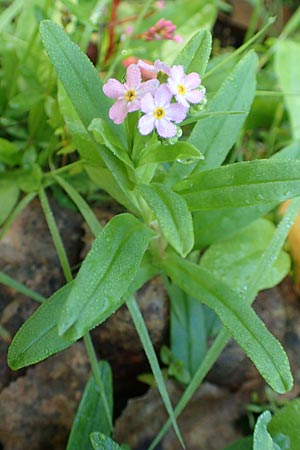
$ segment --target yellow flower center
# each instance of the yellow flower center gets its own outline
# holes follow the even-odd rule
[[[158,107],[154,110],[154,114],[153,112],[155,118],[160,120],[161,119],[165,116],[165,111],[162,107]]]
[[[125,98],[127,102],[130,102],[134,100],[137,96],[136,92],[132,89],[129,89],[125,94]]]
[[[178,94],[183,95],[186,93],[186,89],[185,86],[182,85],[182,84],[178,84],[180,85],[177,85],[177,90]]]

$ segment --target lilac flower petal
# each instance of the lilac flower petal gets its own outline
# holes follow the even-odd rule
[[[155,67],[157,72],[160,71],[164,72],[165,73],[170,76],[170,70],[171,72],[170,66],[166,63],[161,62],[160,60],[156,60],[154,63],[154,67]]]
[[[164,118],[163,119],[157,120],[155,121],[155,125],[158,133],[161,137],[168,138],[170,138],[175,136],[177,132],[177,128],[175,124]]]
[[[154,96],[155,100],[155,104],[158,106],[163,106],[161,107],[168,106],[170,102],[173,95],[169,88],[167,84],[163,84],[159,86],[155,92]]]
[[[178,103],[173,103],[168,107],[167,114],[168,119],[169,119],[178,123],[179,122],[183,121],[186,117],[188,109],[189,105],[188,106],[188,107],[185,107]]]
[[[152,114],[148,114],[143,116],[139,119],[138,126],[139,131],[142,135],[146,135],[150,133],[154,128],[154,118]]]
[[[124,99],[120,99],[116,101],[116,103],[110,108],[109,113],[109,115],[110,119],[114,121],[114,123],[119,124],[121,124],[124,120],[128,113],[126,101]]]
[[[132,112],[136,111],[140,109],[141,101],[140,99],[136,99],[132,101],[127,103],[127,108],[128,112]]]
[[[123,84],[122,84],[117,80],[113,78],[110,78],[103,86],[103,91],[105,95],[111,98],[115,98],[116,99],[124,95],[124,94],[126,90]]]
[[[160,84],[158,80],[157,79],[153,79],[142,83],[139,89],[139,95],[143,95],[149,92],[151,93],[155,93],[154,92],[159,85]]]
[[[150,93],[148,93],[144,96],[142,97],[141,102],[141,111],[145,113],[152,113],[155,108],[153,97]]]
[[[200,86],[201,81],[198,73],[194,72],[188,74],[185,79],[185,87],[189,90],[194,89]]]
[[[187,100],[191,103],[195,104],[201,102],[205,96],[205,92],[203,91],[198,90],[195,90],[187,92],[185,96]]]
[[[175,81],[170,77],[168,77],[168,83],[167,81],[169,88],[174,95],[177,94],[177,83],[175,83]]]
[[[141,69],[143,69],[151,72],[156,74],[158,71],[158,70],[154,65],[150,64],[147,63],[142,60],[138,60],[138,67]]]
[[[183,95],[181,95],[177,93],[178,94],[175,94],[176,99],[180,105],[181,104],[184,107],[188,109],[190,105],[189,104],[185,97],[187,97],[187,94]]]
[[[176,84],[180,84],[179,83],[183,84],[183,81],[185,76],[183,66],[179,65],[175,65],[171,67],[170,74]]]
[[[126,73],[126,84],[128,88],[131,88],[136,89],[141,83],[141,72],[139,67],[135,64],[132,64],[128,66]]]

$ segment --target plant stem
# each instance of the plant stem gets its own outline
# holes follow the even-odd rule
[[[132,33],[126,38],[120,46],[118,50],[118,56],[116,56],[114,60],[110,66],[108,70],[104,80],[103,79],[103,83],[109,78],[110,78],[114,71],[121,58],[123,57],[122,50],[124,50],[126,45],[128,47],[131,41],[132,37],[134,33],[139,27],[143,19],[151,5],[153,1],[154,0],[148,0],[144,5],[143,9],[142,10],[138,16],[137,19],[134,24]]]
[[[94,347],[89,332],[83,338],[84,342],[90,362],[92,368],[92,372],[99,389],[100,394],[104,405],[105,413],[107,419],[110,427],[111,431],[113,430],[112,418],[112,414],[110,410],[105,392],[104,386],[102,382],[101,376],[99,371],[98,362]]]

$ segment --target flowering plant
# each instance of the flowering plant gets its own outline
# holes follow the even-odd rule
[[[52,166],[49,173],[39,172],[38,182],[31,189],[38,194],[65,274],[66,284],[43,303],[16,333],[8,351],[8,364],[15,370],[34,364],[66,348],[79,339],[84,339],[92,364],[94,378],[80,408],[87,414],[89,402],[100,404],[105,418],[101,430],[97,430],[97,422],[84,421],[86,440],[82,447],[90,445],[89,436],[92,431],[101,431],[105,436],[96,433],[92,438],[94,448],[120,448],[107,437],[112,434],[112,402],[103,383],[103,373],[98,368],[89,332],[108,318],[122,305],[126,304],[144,347],[159,390],[170,418],[149,448],[153,449],[171,424],[183,446],[176,419],[219,356],[229,339],[233,337],[253,362],[264,379],[275,391],[282,393],[292,389],[293,379],[287,356],[281,345],[266,328],[251,306],[258,292],[279,282],[289,269],[289,258],[282,249],[286,236],[299,208],[298,198],[292,201],[284,217],[277,228],[262,216],[284,200],[300,196],[300,162],[286,158],[286,150],[276,158],[231,163],[227,158],[238,138],[255,96],[258,59],[253,51],[244,51],[224,73],[222,82],[207,90],[207,108],[203,110],[206,100],[205,86],[217,71],[223,76],[223,63],[207,70],[211,49],[211,35],[205,28],[195,33],[170,64],[158,60],[152,65],[142,61],[127,66],[125,83],[109,77],[103,84],[98,73],[86,56],[59,26],[49,19],[40,24],[40,31],[45,48],[58,77],[58,106],[79,157],[78,161],[57,169]],[[156,275],[162,276],[170,298],[171,308],[171,351],[175,359],[183,361],[186,371],[187,390],[175,408],[171,404],[157,357],[135,297],[137,290]],[[74,278],[44,190],[53,184],[59,185],[73,201],[95,236],[93,245]],[[122,206],[125,212],[115,216],[102,228],[91,208],[71,182],[78,169]],[[210,332],[206,326],[207,309],[219,319],[212,345],[207,349]],[[264,232],[262,241],[247,246],[248,236],[256,236]],[[195,352],[194,336],[197,344],[202,341],[205,355]],[[142,70],[147,70],[155,76],[150,80],[142,81]],[[180,345],[176,345],[176,335],[182,336]],[[70,449],[77,440],[71,436]],[[78,418],[78,429],[82,430],[83,424]]]
[[[162,63],[158,60],[151,66],[141,61],[136,65],[132,64],[127,68],[126,77],[126,83],[123,85],[115,79],[111,78],[103,85],[103,91],[108,97],[117,99],[116,103],[110,108],[109,117],[117,124],[121,124],[128,113],[139,110],[146,114],[139,119],[138,128],[142,135],[147,135],[155,128],[159,136],[166,138],[170,138],[175,137],[178,133],[178,129],[172,122],[178,123],[183,121],[186,117],[191,104],[198,104],[205,100],[205,91],[204,87],[199,89],[201,81],[199,76],[196,72],[185,75],[183,66],[178,65],[171,68],[166,64]],[[158,79],[141,82],[141,74],[140,67],[147,70],[157,73],[161,71],[168,75],[167,83],[160,84]],[[176,102],[171,103],[173,96],[176,100]]]

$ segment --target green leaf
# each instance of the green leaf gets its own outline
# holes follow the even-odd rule
[[[300,159],[300,142],[296,141],[285,147],[276,153],[272,155],[272,159]]]
[[[197,123],[190,135],[188,142],[196,146],[204,154],[205,159],[200,169],[217,167],[222,164],[231,148],[236,141],[241,128],[252,103],[255,94],[256,84],[256,72],[258,61],[257,57],[252,51],[243,57],[222,85],[214,97],[208,103],[206,112],[229,111],[245,111],[245,114],[219,116],[205,118]]]
[[[211,34],[208,30],[204,29],[194,34],[176,58],[173,64],[182,65],[184,68],[185,73],[195,72],[199,73],[200,77],[204,75],[209,58],[210,57],[212,41]]]
[[[98,167],[104,164],[103,163],[98,146],[94,140],[79,116],[65,90],[61,83],[58,83],[58,102],[61,113],[66,123],[68,129],[72,136],[73,140],[80,155],[87,164]]]
[[[277,205],[271,204],[266,204],[262,205],[257,205],[248,207],[230,208],[222,210],[197,211],[193,213],[193,220],[195,240],[195,248],[197,249],[205,247],[211,244],[216,243],[233,235],[237,230],[241,230],[255,220],[264,215],[275,207]]]
[[[90,439],[94,450],[122,450],[122,447],[120,446],[114,441],[109,437],[104,434],[96,432],[92,433],[91,433]]]
[[[3,138],[0,138],[0,162],[5,164],[9,166],[13,166],[20,163],[21,159],[21,154],[14,144],[11,142]]]
[[[86,386],[77,411],[70,434],[66,450],[92,450],[93,448],[89,437],[91,433],[97,430],[108,435],[110,434],[110,425],[104,412],[104,405],[96,382],[94,376],[91,376]],[[99,370],[106,397],[108,400],[110,412],[112,415],[113,404],[112,381],[112,375],[110,367],[106,361],[99,362]]]
[[[56,180],[69,196],[77,207],[83,217],[93,233],[96,237],[100,232],[102,227],[97,217],[94,212],[88,204],[84,199],[72,185],[64,179],[57,175],[54,176]]]
[[[300,447],[300,436],[299,432],[300,426],[300,402],[299,398],[288,402],[286,406],[276,412],[269,423],[268,428],[270,432],[274,439],[282,434],[288,436],[290,440],[290,446],[287,448],[290,450],[298,450]]]
[[[181,196],[173,192],[170,188],[158,183],[154,183],[150,185],[141,185],[139,188],[146,202],[154,212],[158,220],[161,229],[164,236],[177,252],[184,256],[186,256],[191,250],[194,244],[194,240],[192,218],[185,201]]]
[[[112,151],[115,156],[131,168],[133,168],[132,163],[128,155],[127,151],[122,144],[117,134],[111,130],[107,123],[103,120],[99,118],[95,118],[91,123],[88,130],[92,132],[95,139],[97,143],[103,144]]]
[[[204,210],[210,210],[232,208],[280,202],[295,197],[300,196],[300,161],[279,160],[273,159],[271,160],[256,160],[248,162],[243,162],[205,171],[188,177],[176,185],[174,189],[180,193],[186,200],[191,211]]]
[[[64,286],[43,303],[30,317],[17,332],[9,348],[8,355],[8,363],[12,370],[16,370],[41,361],[58,352],[68,347],[72,342],[58,335],[57,326],[63,311],[64,305],[72,290],[73,282]],[[134,293],[138,289],[148,280],[157,274],[157,269],[150,262],[146,254],[143,259],[134,279],[128,289],[129,295]],[[22,292],[33,297],[32,292],[26,291],[15,283],[14,287]],[[11,284],[3,274],[0,281],[6,284]],[[41,298],[35,295],[36,301],[41,301]]]
[[[37,192],[39,189],[41,184],[42,176],[42,171],[39,165],[35,164],[34,163],[31,167],[26,170],[24,170],[15,178],[16,182],[20,189],[27,193],[32,192]]]
[[[73,43],[63,29],[55,23],[48,20],[41,21],[40,30],[42,40],[51,61],[73,105],[85,127],[89,125],[94,118],[99,117],[104,120],[108,120],[108,111],[110,104],[109,100],[102,91],[102,84],[96,70],[88,58],[75,43]],[[110,121],[108,122],[116,133],[122,134],[122,127],[118,127]]]
[[[5,182],[1,182],[0,185],[0,226],[3,224],[13,209],[17,202],[19,195],[19,188],[14,184]]]
[[[293,382],[288,359],[280,343],[269,333],[264,324],[258,317],[253,310],[243,299],[237,292],[229,288],[228,285],[212,276],[209,272],[194,264],[181,258],[174,253],[168,251],[164,258],[158,261],[159,265],[172,280],[176,284],[188,294],[205,304],[214,310],[230,333],[254,363],[261,374],[274,390],[281,393],[291,389]]]
[[[285,94],[284,99],[289,115],[291,126],[291,130],[294,140],[300,140],[300,93],[299,89],[300,67],[300,43],[286,39],[281,41],[279,40],[276,47],[275,60],[275,68],[277,72],[281,88]]]
[[[242,439],[235,442],[229,446],[228,446],[223,450],[253,450],[253,438],[251,437],[246,437]]]
[[[62,308],[71,291],[73,283],[69,283],[61,288],[41,305],[29,318],[18,331],[14,337],[8,351],[8,365],[12,370],[16,370],[38,362],[68,347],[72,343],[57,334],[57,324],[60,317]]]
[[[212,246],[205,252],[200,261],[200,266],[216,276],[217,278],[222,280],[235,289],[244,289],[248,284],[257,266],[262,255],[268,246],[274,234],[276,229],[273,223],[265,219],[259,219],[244,229],[235,233],[232,237]],[[270,288],[276,285],[289,273],[290,267],[290,258],[287,253],[281,251],[274,265],[267,267],[258,289],[260,290]]]
[[[141,166],[146,164],[153,163],[160,163],[172,161],[177,161],[182,164],[188,164],[193,162],[199,160],[203,159],[203,156],[199,150],[195,146],[183,141],[180,141],[172,145],[163,145],[159,143],[144,148],[139,155],[137,162],[137,165]]]
[[[174,284],[165,281],[165,283],[170,301],[170,340],[172,353],[176,360],[182,361],[189,374],[193,376],[196,372],[202,361],[207,350],[207,342],[208,332],[206,319],[206,315],[204,310],[205,306],[198,301],[188,295]]]
[[[125,167],[118,159],[111,155],[112,159],[116,166],[114,174],[108,168],[104,167],[97,167],[90,165],[85,165],[85,169],[87,173],[91,179],[95,184],[97,186],[104,190],[113,198],[119,203],[124,206],[129,210],[139,215],[139,211],[128,198],[125,194],[124,189],[121,188],[120,183],[116,179],[116,174],[119,175],[125,180],[124,182],[127,186],[128,180],[126,179],[127,175]],[[132,187],[130,184],[130,190]]]
[[[253,438],[253,450],[282,450],[273,440],[271,436],[268,431],[267,426],[271,419],[271,415],[270,411],[264,411],[258,418],[255,426]]]
[[[125,301],[121,298],[132,282],[140,266],[143,255],[146,250],[153,233],[133,216],[129,214],[119,214],[110,221],[95,240],[77,275],[70,294],[63,308],[59,325],[59,333],[71,340],[75,340],[82,336],[89,330],[102,322],[112,314]]]

